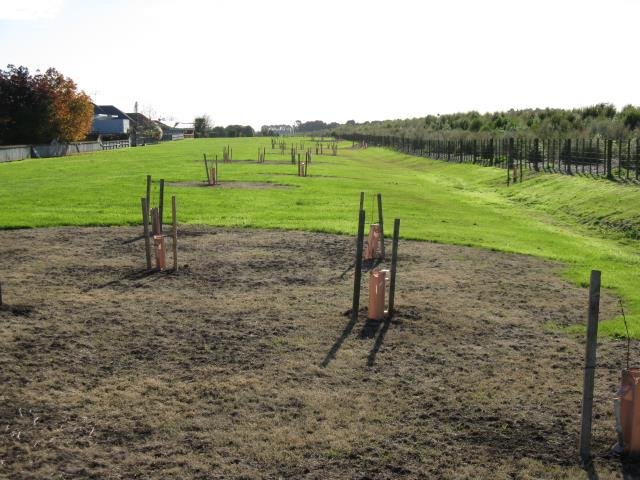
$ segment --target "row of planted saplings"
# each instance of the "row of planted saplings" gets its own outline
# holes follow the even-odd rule
[[[159,199],[157,207],[150,207],[151,197],[151,188],[152,182],[151,175],[147,175],[146,196],[141,198],[143,229],[143,235],[145,244],[146,262],[147,270],[165,271],[167,269],[166,254],[166,247],[165,238],[172,238],[173,268],[174,272],[178,268],[177,257],[177,219],[176,196],[171,196],[171,211],[172,215],[171,228],[170,232],[165,232],[163,224],[164,196],[164,179],[160,179],[159,186]],[[155,260],[155,268],[152,267],[151,242],[153,242],[153,249]]]
[[[353,323],[358,319],[362,269],[363,263],[370,266],[369,275],[369,297],[367,315],[369,320],[390,320],[394,314],[394,304],[400,219],[395,219],[393,236],[391,265],[390,270],[379,268],[385,259],[384,230],[381,193],[377,195],[378,205],[378,222],[370,224],[366,246],[364,242],[365,219],[364,202],[364,192],[360,197],[360,206],[355,261],[353,300],[351,315]],[[592,419],[595,374],[597,369],[596,357],[601,277],[601,271],[592,270],[589,286],[589,303],[585,360],[580,441],[579,453],[584,466],[589,467],[592,463],[591,451]],[[640,456],[640,368],[630,366],[630,352],[627,344],[627,353],[626,368],[622,369],[619,388],[614,398],[614,414],[616,422],[617,442],[613,448],[614,452],[637,457]],[[385,311],[386,279],[389,279],[389,298],[388,307]],[[623,309],[622,314],[626,326],[626,320]]]
[[[331,156],[337,156],[338,152],[338,143],[334,141],[326,145],[322,143],[316,143],[315,148],[315,155],[324,155],[325,150],[330,151]],[[292,145],[289,151],[293,164],[296,158],[299,153],[299,150],[304,150],[304,143],[301,143],[300,146]],[[286,149],[286,143],[282,142],[280,145],[281,154],[285,155],[284,154]],[[307,152],[311,153],[314,150],[311,148],[307,148]]]
[[[365,221],[366,217],[364,207],[364,192],[361,192],[355,262],[353,301],[351,313],[353,322],[357,320],[359,308],[362,270],[363,265],[369,268],[369,283],[367,316],[371,320],[377,320],[390,319],[394,313],[394,305],[400,218],[395,218],[394,223],[391,262],[390,269],[381,268],[382,264],[386,259],[384,237],[384,225],[383,220],[382,197],[380,193],[376,195],[378,208],[378,222],[370,224],[366,245],[364,243]],[[385,308],[386,304],[385,299],[387,287],[387,280],[389,284],[389,295],[388,308]]]
[[[287,147],[286,141],[282,140],[278,142],[275,137],[271,137],[271,147],[272,149],[276,149],[276,147],[281,150],[282,155],[286,151]],[[304,146],[304,142],[299,142],[299,148],[303,150],[305,148]]]
[[[335,141],[331,141],[326,147],[330,151],[332,156],[337,156],[338,152],[338,143]],[[320,142],[316,143],[315,151],[316,155],[324,155],[324,148],[325,148],[324,144]]]

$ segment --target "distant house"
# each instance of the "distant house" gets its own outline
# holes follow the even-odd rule
[[[150,119],[141,113],[126,113],[131,119],[132,128],[131,130],[132,142],[136,145],[144,145],[150,143],[155,143],[163,139],[164,131],[160,123]]]
[[[94,105],[94,115],[91,132],[91,136],[120,137],[128,136],[131,126],[131,118],[113,105]]]
[[[173,128],[178,130],[182,132],[184,134],[184,138],[194,138],[195,127],[193,122],[176,122]]]
[[[160,124],[163,131],[163,140],[174,140],[184,138],[194,138],[194,124],[191,122],[176,122],[173,127],[162,124]]]

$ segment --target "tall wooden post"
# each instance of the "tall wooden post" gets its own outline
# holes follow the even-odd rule
[[[365,222],[365,211],[361,209],[359,212],[359,218],[356,248],[354,276],[354,284],[352,308],[352,319],[354,322],[358,319],[361,282],[362,261],[363,251],[364,226]]]
[[[146,260],[147,270],[151,270],[151,251],[149,233],[149,211],[147,202],[145,198],[141,198],[142,213],[143,227],[143,232],[145,244]]]
[[[594,381],[596,364],[596,354],[598,323],[600,292],[601,272],[596,270],[592,270],[590,280],[589,304],[584,375],[580,445],[580,456],[584,465],[589,464],[591,452],[591,435],[593,400]]]
[[[507,163],[507,186],[510,186],[511,170],[513,166],[513,153],[514,139],[512,138],[511,137],[508,141]]]
[[[176,197],[172,195],[172,238],[173,260],[173,268],[175,272],[178,269],[177,252],[177,220]]]
[[[164,179],[160,179],[159,205],[159,217],[160,229],[160,233],[162,233],[163,229],[163,220],[164,198]]]
[[[605,144],[606,158],[606,175],[608,179],[612,179],[613,178],[612,169],[612,157],[613,141],[611,140],[607,140]]]
[[[383,215],[382,200],[381,193],[377,193],[378,213],[378,222],[380,230],[380,240],[381,258],[384,259],[385,257],[385,247],[384,236],[383,219]]]
[[[392,318],[394,314],[394,307],[395,291],[396,281],[397,259],[399,236],[400,223],[400,219],[398,218],[394,220],[394,226],[392,248],[392,257],[390,275],[389,297],[388,318]]]
[[[204,160],[205,169],[207,177],[207,183],[210,184],[210,175],[206,154],[203,154]]]
[[[160,233],[160,226],[158,210],[157,208],[152,208],[150,211],[151,218],[152,224],[152,234],[155,235],[159,235]]]
[[[152,182],[151,175],[147,175],[146,180],[146,203],[148,210],[150,207],[151,185]]]
[[[364,208],[364,192],[360,192],[360,205],[359,210],[363,210]]]

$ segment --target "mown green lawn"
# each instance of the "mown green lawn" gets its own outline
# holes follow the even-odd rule
[[[356,228],[359,191],[366,191],[367,219],[372,218],[373,194],[382,192],[388,231],[393,217],[401,217],[403,238],[462,244],[533,255],[565,262],[567,278],[581,285],[588,282],[590,269],[602,269],[603,285],[614,289],[624,298],[631,335],[640,339],[640,257],[637,238],[640,224],[640,191],[638,187],[579,177],[541,175],[509,188],[504,185],[504,170],[454,164],[408,156],[383,149],[352,150],[349,142],[342,142],[338,157],[314,156],[308,178],[295,177],[296,167],[289,163],[289,154],[272,149],[268,138],[187,140],[151,146],[55,159],[38,159],[0,164],[0,228],[39,227],[62,225],[116,225],[140,223],[140,199],[145,193],[145,174],[153,175],[155,199],[160,177],[169,183],[205,181],[202,153],[222,157],[222,145],[232,146],[235,163],[218,165],[220,181],[269,182],[292,187],[275,189],[227,189],[166,185],[166,197],[177,196],[179,223],[309,230],[353,234]],[[624,336],[624,326],[620,318],[601,323],[601,332]],[[267,164],[256,164],[258,148],[267,147]],[[315,147],[309,139],[295,139],[309,147]]]

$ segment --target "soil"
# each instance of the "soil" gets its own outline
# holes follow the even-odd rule
[[[167,184],[174,187],[201,187],[229,189],[290,189],[295,188],[294,186],[284,185],[274,183],[258,182],[239,182],[235,181],[227,182],[219,182],[214,186],[209,185],[207,182],[197,182],[172,182]]]
[[[562,266],[530,257],[432,243],[400,241],[395,316],[391,321],[366,321],[367,278],[364,274],[360,316],[355,324],[344,314],[352,304],[354,238],[301,232],[218,229],[192,226],[179,229],[178,271],[147,274],[140,228],[70,228],[0,231],[3,304],[0,319],[0,478],[22,479],[299,478],[474,478],[586,478],[577,457],[584,353],[583,338],[564,333],[559,326],[585,322],[588,289],[570,285],[558,276]],[[599,343],[593,433],[594,466],[600,478],[638,478],[636,467],[610,453],[616,439],[611,402],[625,358],[626,342],[602,338]],[[618,314],[616,299],[604,291],[601,301],[601,320]],[[631,343],[632,358],[638,358],[640,345]]]

